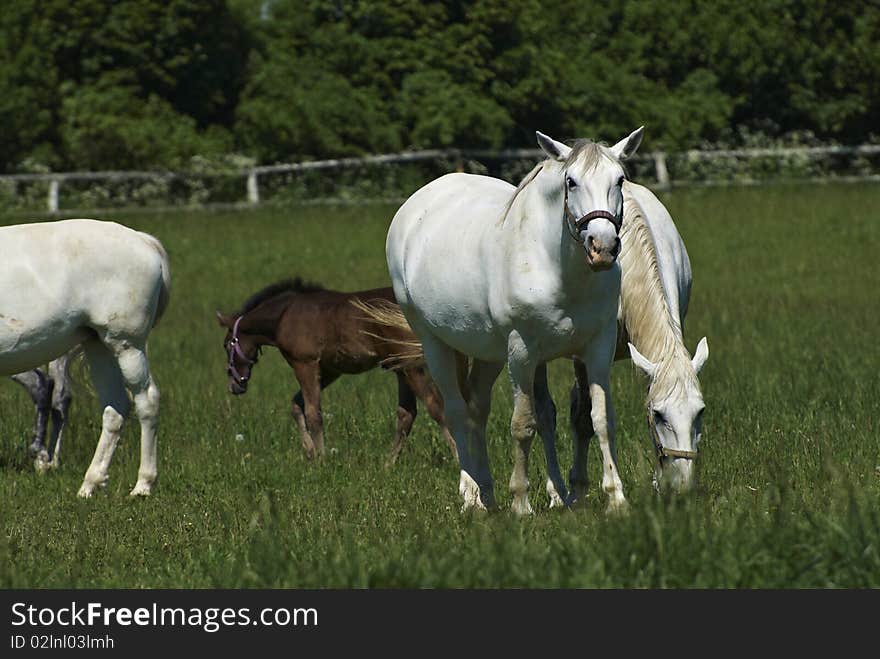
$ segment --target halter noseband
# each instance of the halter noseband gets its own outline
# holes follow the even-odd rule
[[[579,218],[576,218],[569,208],[568,201],[568,186],[564,182],[564,218],[566,226],[571,236],[576,242],[581,243],[579,235],[585,226],[593,219],[604,218],[608,220],[614,225],[616,233],[619,234],[622,224],[622,218],[605,210],[594,210],[586,214]]]
[[[653,420],[649,418],[649,424],[656,455],[658,460],[665,459],[679,458],[688,459],[696,459],[698,455],[697,451],[674,449],[664,446],[660,440]]]
[[[235,322],[232,331],[232,338],[230,339],[229,352],[228,371],[237,385],[241,385],[245,384],[249,378],[248,376],[242,376],[235,367],[235,358],[236,354],[242,361],[246,362],[249,367],[257,362],[249,358],[241,349],[238,334],[239,325],[243,317],[242,315]]]
[[[696,459],[698,455],[697,451],[682,450],[676,449],[671,449],[664,446],[658,441],[655,441],[655,448],[659,458],[673,458]]]

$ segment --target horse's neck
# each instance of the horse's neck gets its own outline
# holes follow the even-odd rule
[[[622,271],[621,298],[620,306],[622,322],[631,343],[646,357],[654,363],[690,361],[690,357],[684,345],[681,324],[677,309],[671,303],[670,292],[665,290],[653,234],[637,204],[625,203],[625,214],[621,236],[622,244],[620,259]]]
[[[276,340],[277,330],[281,317],[289,305],[290,300],[284,298],[287,296],[279,296],[265,301],[253,309],[245,313],[240,326],[240,330],[255,338],[261,344],[274,344]]]

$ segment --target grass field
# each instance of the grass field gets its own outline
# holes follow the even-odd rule
[[[432,421],[420,413],[410,443],[393,471],[382,468],[394,432],[395,378],[379,371],[338,381],[324,395],[327,440],[333,451],[322,465],[305,462],[289,416],[289,399],[296,387],[292,372],[275,352],[265,353],[246,397],[226,394],[225,355],[214,309],[234,310],[252,291],[295,273],[336,288],[357,289],[387,284],[383,241],[394,207],[300,207],[284,210],[119,215],[122,222],[160,237],[172,257],[172,304],[150,342],[150,358],[162,394],[158,487],[151,499],[128,499],[137,472],[137,423],[129,424],[110,471],[110,483],[89,502],[75,496],[100,432],[98,403],[82,379],[77,383],[60,473],[35,475],[25,452],[33,416],[26,393],[8,379],[0,382],[0,491],[2,515],[0,587],[774,587],[880,587],[880,480],[878,308],[880,304],[880,185],[853,185],[676,191],[663,196],[688,246],[696,280],[685,334],[689,350],[706,334],[711,355],[700,377],[707,403],[697,492],[683,498],[656,497],[651,490],[652,453],[642,415],[645,383],[628,361],[615,364],[613,375],[620,467],[632,512],[624,518],[605,518],[596,443],[590,447],[590,505],[577,511],[546,511],[543,456],[535,443],[530,476],[537,515],[521,520],[510,514],[507,484],[512,464],[508,427],[511,405],[506,375],[498,379],[489,430],[490,453],[501,512],[490,515],[459,514],[458,472]],[[560,361],[551,367],[551,386],[560,411],[560,448],[563,465],[570,465],[571,451],[566,409],[571,366]]]

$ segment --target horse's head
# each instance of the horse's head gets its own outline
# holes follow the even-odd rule
[[[620,250],[619,233],[623,216],[623,202],[622,185],[625,178],[625,173],[621,162],[634,154],[641,143],[644,127],[640,127],[611,147],[588,141],[580,141],[571,148],[537,131],[538,144],[551,159],[561,163],[561,183],[563,187],[563,219],[571,236],[583,245],[589,267],[595,271],[607,270],[613,265]]]
[[[243,316],[232,317],[217,311],[216,313],[219,324],[228,330],[224,339],[224,346],[227,356],[227,373],[229,377],[228,389],[231,394],[238,395],[246,393],[253,366],[257,363],[260,352],[260,345],[248,333],[240,331],[240,324]]]
[[[703,414],[705,407],[697,376],[708,357],[708,345],[705,337],[700,341],[690,364],[692,373],[661,373],[663,367],[648,360],[630,342],[629,349],[633,363],[648,375],[650,381],[647,407],[649,428],[653,439],[656,457],[654,482],[657,489],[662,490],[668,488],[676,492],[684,492],[692,489],[696,480],[695,461],[701,436]],[[662,380],[667,380],[665,387]]]

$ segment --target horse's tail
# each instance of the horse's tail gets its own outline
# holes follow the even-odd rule
[[[414,334],[404,315],[397,304],[386,300],[373,300],[368,303],[358,298],[351,298],[350,303],[361,312],[372,322],[380,326],[395,330],[396,337],[385,334],[379,334],[365,330],[361,330],[363,334],[382,341],[392,347],[392,352],[380,362],[382,367],[391,370],[399,370],[425,366],[425,359],[421,343]]]
[[[152,235],[146,233],[140,232],[140,234],[145,241],[158,252],[161,259],[161,270],[162,284],[159,292],[159,296],[153,322],[153,327],[156,326],[163,315],[170,301],[170,292],[171,280],[170,261],[167,253],[160,241]]]

